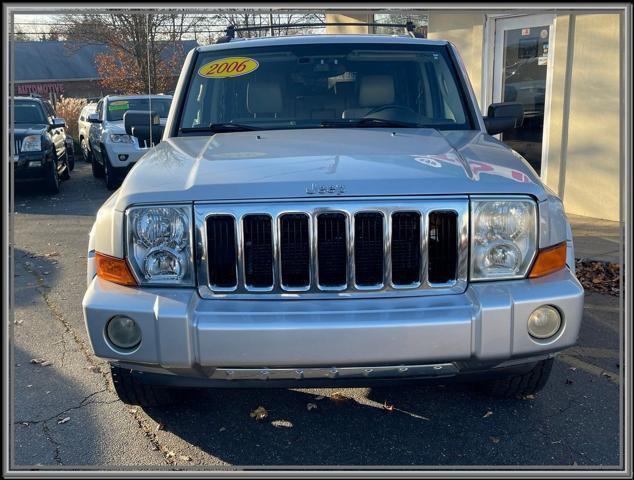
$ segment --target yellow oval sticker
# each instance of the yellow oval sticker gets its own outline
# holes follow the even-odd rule
[[[207,78],[225,78],[241,76],[248,74],[254,71],[259,67],[259,63],[254,59],[246,57],[228,57],[226,58],[218,59],[208,63],[199,68],[198,73],[200,75]]]

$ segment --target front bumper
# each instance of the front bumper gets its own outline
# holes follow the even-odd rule
[[[42,180],[48,177],[50,170],[50,159],[45,152],[29,152],[20,154],[18,160],[13,162],[14,168],[14,180],[17,182],[37,181]]]
[[[141,149],[135,140],[135,143],[129,144],[107,142],[105,145],[106,152],[111,166],[117,169],[130,169],[149,149]]]
[[[471,371],[480,371],[532,362],[575,344],[581,323],[583,303],[583,289],[573,274],[565,270],[537,279],[471,284],[463,294],[420,297],[316,300],[290,299],[279,300],[201,299],[195,289],[133,288],[116,285],[96,277],[91,280],[83,301],[84,316],[92,346],[96,355],[135,370],[200,378],[212,382],[231,380],[291,380],[300,383],[313,377],[332,379],[347,377],[382,377],[381,367],[387,367],[403,376],[451,376]],[[118,351],[106,339],[105,326],[114,315],[127,315],[138,322],[143,338],[139,346],[131,352]],[[555,305],[563,315],[563,326],[554,337],[545,341],[534,340],[527,332],[526,320],[534,309],[544,304]],[[358,371],[344,370],[351,367],[367,367]]]

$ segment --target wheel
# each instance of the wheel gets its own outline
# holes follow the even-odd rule
[[[66,180],[70,179],[70,171],[71,169],[69,163],[68,155],[67,152],[64,156],[63,167],[60,177],[62,180]]]
[[[95,178],[102,178],[104,175],[104,169],[103,165],[99,164],[94,154],[90,154],[91,162],[92,173]]]
[[[59,173],[57,169],[57,165],[56,158],[52,156],[52,159],[50,163],[51,167],[48,174],[47,178],[45,180],[45,184],[47,193],[55,195],[59,193],[60,189],[60,180]]]
[[[82,138],[80,143],[81,145],[82,156],[85,162],[91,162],[92,158],[92,154],[88,147],[88,143],[86,139]]]
[[[75,159],[74,150],[70,150],[69,152],[67,149],[68,166],[70,171],[73,171],[75,166]]]
[[[108,190],[115,190],[119,185],[119,178],[118,174],[114,171],[115,169],[111,166],[108,158],[106,153],[102,148],[102,157],[104,160],[104,170],[106,185]]]
[[[523,374],[510,376],[486,382],[479,385],[482,390],[491,395],[501,397],[515,397],[534,394],[541,390],[547,382],[551,372],[554,359],[550,358],[539,362],[528,372]]]
[[[116,393],[123,402],[130,405],[136,405],[144,407],[154,407],[168,405],[175,402],[176,396],[173,391],[168,388],[154,385],[144,384],[134,377],[131,370],[122,368],[111,364],[111,376]]]

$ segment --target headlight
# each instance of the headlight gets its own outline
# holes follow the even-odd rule
[[[21,148],[21,152],[34,152],[42,150],[42,143],[40,135],[27,135],[23,140]]]
[[[112,143],[125,143],[129,144],[134,142],[132,136],[125,134],[111,134],[110,133],[109,138]]]
[[[131,264],[141,284],[193,285],[193,260],[191,206],[156,206],[154,207],[134,207],[127,210],[128,256]]]
[[[528,199],[515,200],[507,199],[474,199],[472,203],[471,280],[524,278],[530,266],[536,251],[537,228],[536,207],[535,203]]]

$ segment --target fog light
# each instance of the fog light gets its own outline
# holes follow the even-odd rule
[[[528,330],[530,335],[539,339],[545,339],[551,337],[557,333],[561,326],[561,316],[559,312],[555,307],[549,306],[541,306],[532,312],[528,319]]]
[[[106,328],[106,332],[109,340],[115,347],[123,349],[130,349],[135,347],[141,342],[141,331],[136,322],[131,318],[123,316],[116,316],[109,320]]]
[[[118,157],[120,161],[126,161],[128,159],[128,155],[126,154],[119,154]]]

